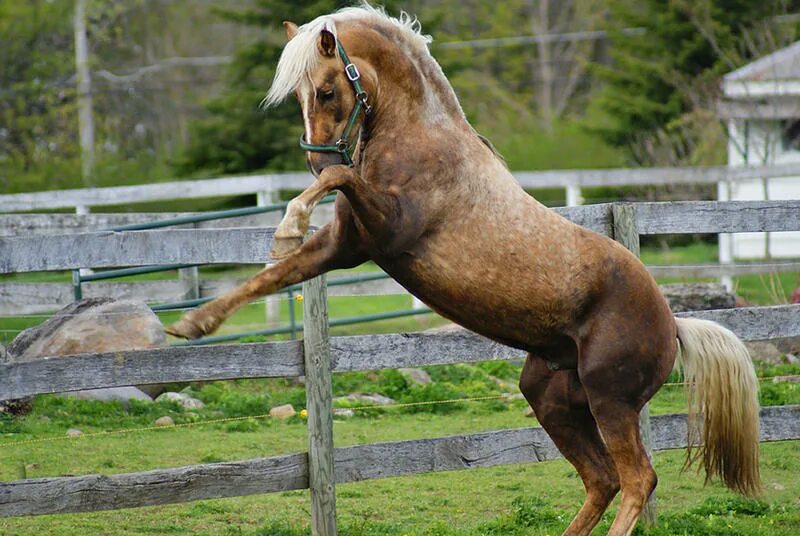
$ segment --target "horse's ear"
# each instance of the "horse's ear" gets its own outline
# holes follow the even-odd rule
[[[326,29],[323,29],[320,34],[320,38],[318,42],[318,46],[321,54],[327,57],[334,57],[336,53],[336,39],[332,32]]]
[[[285,29],[287,36],[287,42],[294,38],[298,31],[298,26],[294,23],[290,21],[283,21],[283,25]]]

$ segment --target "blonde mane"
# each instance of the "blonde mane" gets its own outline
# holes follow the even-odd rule
[[[316,40],[322,30],[328,30],[338,39],[337,22],[354,21],[376,26],[390,25],[401,30],[398,34],[404,37],[404,44],[415,52],[429,55],[427,46],[432,40],[431,36],[422,34],[419,20],[405,12],[401,12],[400,17],[396,18],[387,15],[383,9],[365,3],[360,6],[344,8],[333,14],[322,16],[300,27],[296,35],[287,43],[280,57],[273,82],[262,104],[266,107],[280,103],[300,86],[318,66],[321,59]]]

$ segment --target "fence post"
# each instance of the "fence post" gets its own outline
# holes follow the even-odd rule
[[[570,207],[574,206],[578,206],[582,204],[581,191],[581,187],[578,185],[568,185],[565,187],[566,191],[566,206]]]
[[[638,229],[636,219],[636,211],[633,204],[620,204],[614,203],[612,207],[612,215],[614,239],[638,257],[640,256],[640,245]],[[645,404],[640,413],[640,433],[648,456],[652,463],[653,453],[652,429],[650,421],[649,404]],[[656,491],[651,494],[639,519],[646,525],[651,526],[655,524],[657,517]]]
[[[311,523],[313,536],[333,536],[337,535],[336,522],[335,487],[333,457],[333,436],[331,356],[328,332],[327,292],[325,275],[303,282],[304,350],[308,422],[308,465],[312,518]]]
[[[281,304],[280,299],[280,295],[269,295],[265,297],[265,308],[266,324],[270,327],[280,325],[280,310]],[[257,206],[262,207],[280,201],[280,192],[273,189],[272,180],[269,181],[268,189],[256,192]]]

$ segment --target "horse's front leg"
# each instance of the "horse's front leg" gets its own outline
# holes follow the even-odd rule
[[[301,245],[309,227],[311,214],[319,202],[330,192],[338,188],[355,177],[355,171],[345,166],[337,165],[325,168],[314,182],[298,196],[291,200],[287,206],[285,215],[276,229],[271,253],[271,257],[275,259],[283,259],[298,249]]]
[[[266,268],[241,285],[199,308],[187,312],[179,321],[164,330],[171,335],[189,339],[195,339],[213,332],[231,315],[242,306],[258,298],[275,292],[289,285],[308,280],[332,269],[347,268],[359,265],[369,258],[363,249],[355,227],[349,203],[341,196],[337,200],[334,220],[317,232],[297,250],[282,260]]]

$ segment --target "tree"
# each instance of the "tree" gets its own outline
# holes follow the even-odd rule
[[[782,0],[766,0],[759,2],[744,0],[615,0],[609,4],[608,29],[612,37],[610,54],[613,61],[610,66],[594,65],[594,72],[605,84],[595,103],[604,113],[605,123],[591,126],[610,143],[628,149],[631,159],[640,164],[669,163],[697,163],[697,148],[714,128],[720,131],[713,113],[721,75],[771,50],[753,46],[753,36],[769,33],[780,38],[773,40],[773,49],[782,45],[788,37],[794,38],[794,22],[789,26],[777,16],[797,8],[800,3]],[[624,28],[642,28],[638,35],[622,34]],[[720,151],[710,150],[711,158]]]
[[[190,141],[176,165],[179,173],[239,173],[261,169],[282,170],[295,170],[304,168],[303,155],[297,144],[303,129],[297,103],[290,101],[265,111],[259,109],[259,105],[271,83],[285,40],[285,35],[281,22],[287,20],[303,23],[353,3],[348,1],[324,0],[255,0],[250,8],[241,11],[221,10],[219,15],[242,24],[261,28],[263,37],[238,51],[229,72],[230,83],[224,94],[207,105],[208,117],[190,126]],[[392,6],[390,2],[385,4],[390,13]]]

